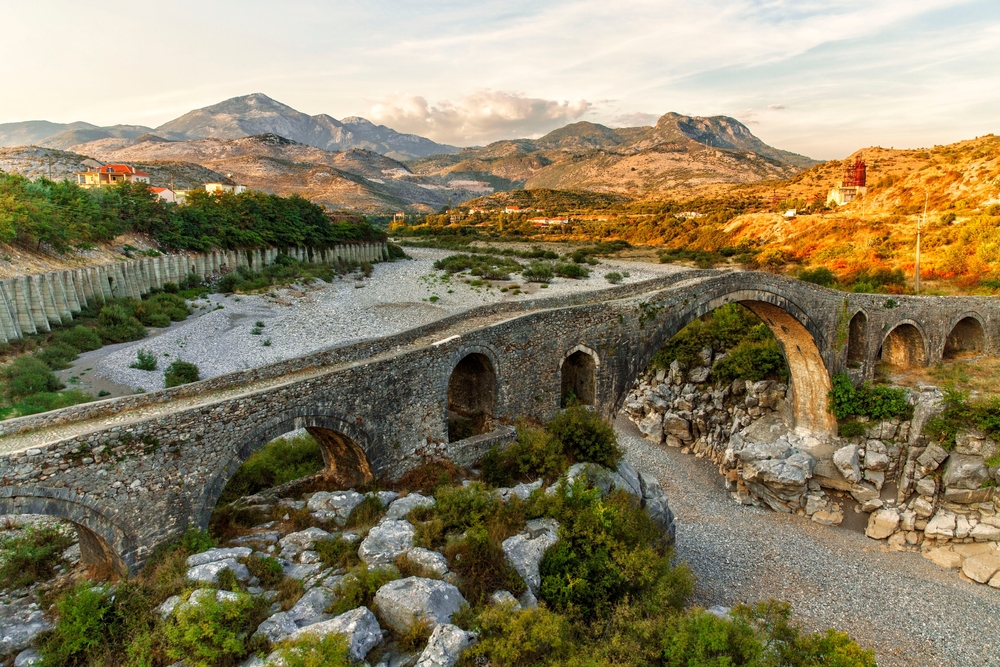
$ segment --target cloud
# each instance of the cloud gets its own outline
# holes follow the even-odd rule
[[[369,113],[372,120],[389,126],[397,130],[426,136],[436,141],[461,145],[483,144],[502,139],[538,136],[578,119],[590,110],[593,104],[585,100],[574,102],[531,98],[519,93],[488,90],[481,90],[454,101],[444,100],[431,105],[423,96],[398,94],[373,104]]]
[[[765,107],[769,110],[782,110],[786,109],[786,106],[782,104],[772,104]]]
[[[652,113],[638,112],[621,113],[613,117],[609,120],[607,124],[612,127],[628,127],[651,126],[655,125],[660,116]]]

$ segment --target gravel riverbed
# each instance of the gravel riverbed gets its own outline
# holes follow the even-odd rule
[[[610,271],[629,271],[628,284],[684,269],[676,266],[609,260],[591,268],[591,277],[582,280],[556,279],[544,290],[537,284],[524,283],[517,274],[500,286],[516,284],[525,290],[521,294],[471,286],[458,277],[442,279],[445,273],[433,270],[433,261],[454,253],[437,250],[406,248],[413,259],[375,265],[372,276],[360,282],[348,275],[332,282],[281,289],[265,295],[210,295],[208,299],[194,302],[195,315],[141,341],[108,347],[82,356],[72,369],[64,372],[66,378],[94,369],[90,381],[84,375],[82,389],[101,381],[120,387],[111,395],[164,388],[163,370],[176,358],[198,365],[202,379],[263,365],[360,340],[391,335],[483,304],[596,290],[611,286],[603,276]],[[146,371],[129,368],[140,349],[151,350],[159,361],[158,370]]]
[[[861,645],[876,650],[880,667],[944,666],[971,667],[1000,665],[1000,597],[995,590],[961,580],[954,572],[946,571],[917,554],[882,551],[878,543],[851,529],[821,526],[799,517],[736,504],[725,490],[722,478],[711,461],[646,441],[627,418],[620,416],[615,425],[627,459],[636,469],[659,477],[677,520],[677,559],[686,562],[696,575],[695,602],[701,606],[749,604],[773,598],[791,602],[796,619],[811,629],[837,628],[851,634]]]

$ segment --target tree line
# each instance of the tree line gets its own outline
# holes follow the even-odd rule
[[[238,195],[197,190],[189,192],[185,203],[181,205],[165,202],[145,184],[122,182],[113,186],[85,189],[67,180],[58,182],[43,178],[34,180],[0,171],[0,242],[14,242],[39,249],[46,247],[63,253],[73,248],[85,249],[99,243],[105,243],[126,232],[149,233],[163,249],[203,251],[261,247],[323,247],[346,241],[371,240],[383,236],[365,220],[330,220],[323,208],[299,196],[282,197],[257,191],[248,191]]]

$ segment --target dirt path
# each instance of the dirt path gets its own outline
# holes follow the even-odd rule
[[[713,463],[643,440],[634,425],[623,417],[615,423],[628,460],[640,471],[652,473],[660,479],[677,519],[677,556],[691,567],[697,577],[695,601],[702,606],[754,603],[773,597],[791,603],[797,619],[811,629],[837,628],[851,634],[860,644],[876,650],[880,667],[944,666],[948,667],[1000,666],[1000,591],[969,583],[916,554],[883,551],[880,544],[850,529],[825,527],[799,517],[738,505],[731,500]]]

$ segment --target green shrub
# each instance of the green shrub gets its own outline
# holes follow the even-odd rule
[[[486,603],[492,593],[498,590],[508,590],[516,596],[521,594],[525,589],[524,582],[506,559],[504,552],[498,540],[491,538],[485,527],[478,526],[467,529],[462,539],[449,543],[444,552],[448,560],[450,569],[458,574],[461,578],[459,587],[465,598],[474,606]]]
[[[29,527],[18,535],[0,540],[0,578],[3,588],[11,590],[28,586],[51,578],[57,565],[63,562],[62,553],[74,542],[63,530],[49,526]]]
[[[553,268],[553,272],[558,276],[574,279],[580,279],[589,277],[589,270],[580,264],[574,263],[557,263]]]
[[[807,282],[830,288],[834,287],[837,282],[837,277],[831,270],[825,267],[816,267],[818,268],[802,270],[799,274],[797,279]]]
[[[613,427],[596,413],[582,406],[569,408],[559,413],[546,425],[546,429],[562,443],[564,450],[569,453],[578,461],[592,462],[616,470],[621,454],[617,442]]]
[[[529,282],[534,282],[546,284],[550,282],[555,275],[551,266],[543,262],[532,262],[529,266],[521,271],[523,279]]]
[[[146,330],[140,321],[133,316],[131,310],[120,304],[112,304],[102,308],[98,317],[99,326],[97,332],[103,343],[110,344],[134,341],[144,338],[147,334]]]
[[[314,634],[307,634],[295,640],[286,640],[278,645],[279,658],[284,667],[349,667],[354,664],[350,656],[346,637],[339,633],[331,633],[321,639]]]
[[[358,548],[356,544],[340,536],[322,539],[314,542],[313,550],[317,552],[324,567],[343,568],[353,567],[359,564],[360,560],[357,554]]]
[[[572,626],[566,618],[543,607],[516,611],[506,606],[494,606],[485,608],[476,620],[476,629],[480,635],[480,640],[465,652],[462,665],[488,664],[494,667],[525,667],[531,665],[550,665],[567,664],[566,660],[580,644],[575,639]]]
[[[830,410],[839,421],[844,421],[852,417],[866,417],[879,421],[893,418],[908,419],[912,416],[912,408],[907,401],[907,392],[902,389],[879,385],[873,386],[867,382],[856,388],[846,373],[841,372],[834,375],[832,379],[832,387],[828,396]]]
[[[668,667],[687,667],[691,665],[748,666],[761,665],[764,647],[751,626],[742,618],[722,619],[704,611],[696,610],[688,614],[678,615],[668,629],[663,640],[663,664]]]
[[[621,284],[623,280],[623,275],[619,272],[613,271],[608,273],[604,276],[608,283],[615,285]]]
[[[176,547],[191,555],[204,552],[217,546],[216,542],[204,529],[190,527],[184,532]]]
[[[13,401],[44,392],[56,392],[65,386],[56,378],[49,366],[40,359],[30,356],[20,356],[2,370],[7,383],[6,389],[9,398]]]
[[[163,284],[163,292],[169,294],[177,294],[179,291],[179,287],[177,283],[171,282],[167,282]]]
[[[923,431],[949,452],[954,448],[956,435],[963,428],[977,428],[994,440],[1000,439],[1000,398],[995,397],[975,402],[970,401],[968,393],[949,386],[944,391],[943,409],[928,421]],[[989,466],[1000,465],[1000,456],[995,456],[985,462]]]
[[[72,389],[56,393],[50,392],[42,392],[25,397],[14,403],[13,407],[19,416],[24,416],[46,412],[88,402],[94,400],[93,396],[81,390]]]
[[[263,587],[268,588],[272,588],[278,585],[284,577],[282,565],[278,560],[272,557],[255,553],[246,559],[246,565],[251,575],[259,579]]]
[[[347,520],[345,527],[350,529],[359,528],[369,528],[375,525],[381,518],[385,512],[386,508],[378,496],[373,494],[365,497],[352,511]]]
[[[83,581],[58,599],[56,603],[57,621],[53,629],[40,636],[39,649],[45,665],[74,667],[92,664],[94,658],[102,652],[111,626],[112,598],[101,588],[95,587],[89,582]]]
[[[231,601],[217,601],[214,595],[206,595],[196,604],[186,605],[178,609],[173,618],[162,627],[167,646],[166,654],[172,660],[182,660],[191,667],[210,667],[237,663],[251,653],[254,645],[249,638],[266,616],[268,604],[263,598],[237,593],[238,599]]]
[[[36,354],[37,358],[45,363],[53,370],[59,370],[68,368],[78,355],[78,349],[69,345],[60,343],[56,343],[48,346]]]
[[[388,568],[375,568],[369,569],[367,565],[362,563],[350,570],[341,581],[336,591],[338,597],[325,612],[337,615],[362,606],[371,607],[376,592],[384,585],[399,578],[398,572],[394,569]]]
[[[269,443],[249,457],[229,481],[220,498],[219,503],[230,503],[242,497],[250,495],[320,472],[325,466],[319,444],[309,433],[292,438],[279,438]]]
[[[176,359],[165,371],[165,386],[168,388],[184,384],[198,381],[200,379],[199,370],[195,364]]]
[[[838,423],[838,433],[841,438],[849,438],[863,436],[867,431],[866,424],[856,421],[850,420],[844,422]]]
[[[758,342],[743,341],[729,351],[726,357],[717,362],[712,368],[712,377],[714,381],[729,383],[737,379],[757,381],[767,379],[779,380],[785,383],[789,376],[789,369],[779,344],[774,338]]]
[[[775,340],[771,331],[757,316],[739,304],[725,304],[714,311],[691,322],[667,342],[655,355],[652,364],[653,368],[667,368],[675,359],[687,367],[699,366],[704,363],[701,357],[702,350],[708,348],[718,352],[733,350],[742,342],[757,343]]]
[[[148,371],[153,371],[157,369],[158,361],[157,357],[152,351],[141,349],[137,351],[137,361],[129,365],[130,368]]]
[[[483,480],[487,483],[499,487],[508,486],[521,482],[529,482],[541,477],[550,482],[556,479],[570,466],[562,441],[546,430],[521,423],[517,427],[517,440],[502,452],[496,447],[491,448],[480,464]]]
[[[408,258],[404,250],[400,245],[393,243],[388,243],[386,244],[390,261],[400,259],[404,259]]]
[[[53,336],[53,341],[57,343],[70,346],[76,349],[78,353],[88,351],[99,349],[102,345],[100,337],[94,329],[80,325],[77,325],[72,328],[59,331]]]

